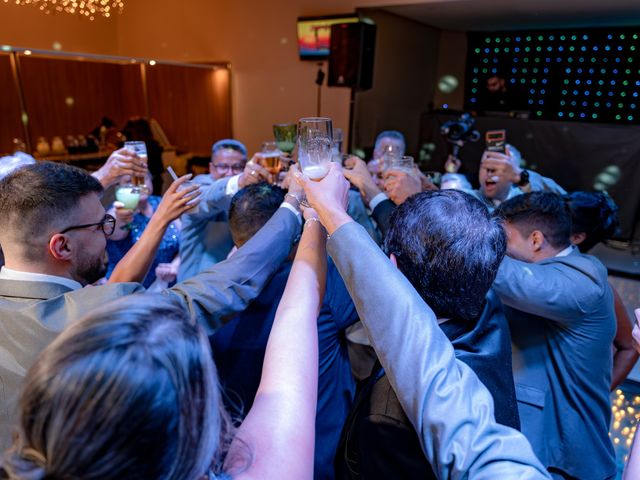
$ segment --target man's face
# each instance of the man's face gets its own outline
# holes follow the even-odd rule
[[[210,165],[210,172],[213,179],[218,179],[226,177],[230,177],[242,173],[246,162],[242,153],[236,150],[228,148],[217,150],[217,152],[212,156],[212,158]]]
[[[384,165],[382,165],[382,160],[375,159],[370,161],[367,165],[367,169],[371,175],[374,182],[380,189],[384,189],[383,184],[384,182],[382,176],[384,169]]]
[[[396,138],[382,137],[378,142],[375,148],[373,155],[373,159],[380,159],[383,155],[390,147],[394,152],[398,152],[399,156],[404,155],[404,149],[405,147],[402,141]]]
[[[480,192],[487,198],[491,200],[496,199],[502,201],[506,200],[512,185],[511,181],[503,175],[496,175],[495,171],[481,165],[479,172],[479,176]]]
[[[487,80],[487,90],[491,92],[492,93],[496,93],[503,90],[505,84],[505,80],[501,78],[496,76],[497,77],[492,77]]]
[[[535,248],[530,238],[526,238],[522,234],[514,225],[509,222],[504,222],[503,226],[505,230],[507,238],[507,255],[515,259],[530,263],[535,262]]]
[[[73,278],[84,285],[91,284],[103,277],[106,272],[106,268],[103,260],[106,247],[106,237],[99,225],[86,228],[71,230],[64,234],[69,237],[69,243],[74,253],[70,272]],[[103,220],[105,215],[105,210],[101,203],[97,194],[91,193],[81,198],[76,212],[70,216],[73,220],[71,225],[81,225],[97,223]]]

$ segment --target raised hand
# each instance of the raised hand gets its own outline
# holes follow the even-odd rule
[[[359,190],[365,203],[368,204],[377,194],[381,193],[381,189],[376,184],[369,171],[365,162],[361,159],[355,156],[351,156],[344,161],[346,167],[343,171],[344,176]]]
[[[384,172],[383,175],[385,191],[391,200],[397,205],[403,204],[405,200],[411,196],[422,191],[422,186],[420,178],[404,171],[391,169]]]
[[[189,181],[192,175],[188,174],[180,178],[172,183],[163,196],[161,201],[154,215],[159,220],[165,225],[167,225],[197,205],[200,201],[199,197],[201,193],[199,186],[195,184],[189,185],[183,188],[179,188],[186,182]]]
[[[124,175],[143,177],[147,174],[148,170],[146,163],[132,152],[126,148],[122,148],[113,152],[103,166],[97,171],[92,174],[105,188],[118,182]]]

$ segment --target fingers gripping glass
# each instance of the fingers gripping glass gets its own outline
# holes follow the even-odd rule
[[[63,234],[72,230],[89,228],[91,227],[98,226],[105,236],[109,236],[114,233],[116,223],[116,219],[109,214],[105,214],[104,218],[100,222],[89,224],[73,226],[66,228],[58,233]]]

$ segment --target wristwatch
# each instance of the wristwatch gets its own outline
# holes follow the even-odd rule
[[[516,185],[520,187],[521,187],[525,186],[529,184],[529,171],[525,169],[523,169],[520,174],[520,179],[518,183]]]

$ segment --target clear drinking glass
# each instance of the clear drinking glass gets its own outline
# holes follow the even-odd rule
[[[277,182],[278,175],[283,167],[281,160],[282,153],[278,147],[276,142],[268,141],[263,143],[260,155],[258,160],[261,166],[262,166],[272,175],[274,183]]]
[[[413,157],[409,156],[403,156],[399,157],[395,156],[389,156],[385,161],[384,166],[385,170],[397,170],[405,172],[411,174],[414,172],[415,165]]]
[[[298,159],[302,173],[312,180],[319,181],[327,175],[332,157],[332,149],[333,133],[332,120],[324,117],[310,117],[300,119],[298,123]]]
[[[274,138],[277,145],[278,149],[287,154],[290,155],[294,150],[297,138],[297,125],[294,123],[284,123],[280,124],[274,124],[273,127]]]
[[[126,209],[135,210],[139,204],[140,198],[141,193],[139,187],[128,181],[125,181],[116,187],[115,196],[117,201],[122,203]]]
[[[124,147],[128,150],[133,153],[144,162],[145,165],[148,165],[148,161],[147,148],[145,142],[141,141],[124,141]],[[146,189],[144,175],[143,177],[133,176],[131,179],[133,185],[137,186],[142,189]]]

